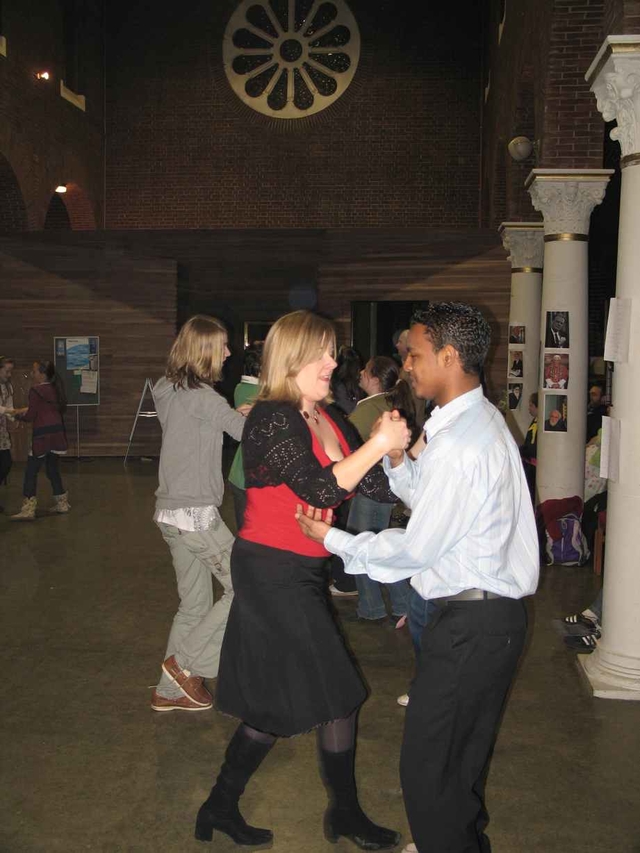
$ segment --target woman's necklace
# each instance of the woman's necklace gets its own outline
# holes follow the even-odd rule
[[[314,406],[313,410],[311,414],[304,410],[302,410],[302,413],[305,419],[305,420],[309,421],[311,418],[317,424],[319,424],[319,417],[320,419],[319,412],[317,406]]]

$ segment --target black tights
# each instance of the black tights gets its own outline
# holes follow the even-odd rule
[[[356,727],[357,711],[354,711],[349,717],[337,720],[321,726],[317,729],[317,741],[320,749],[327,752],[338,753],[346,752],[354,747]],[[277,736],[263,732],[253,728],[246,723],[242,723],[241,728],[244,735],[250,739],[266,745],[273,745],[277,739]]]

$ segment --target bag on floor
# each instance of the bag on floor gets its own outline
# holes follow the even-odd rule
[[[546,538],[545,554],[547,565],[581,566],[585,564],[590,556],[586,538],[583,533],[579,516],[574,513],[570,513],[558,519],[557,523],[560,528],[560,538],[555,540],[545,530]]]

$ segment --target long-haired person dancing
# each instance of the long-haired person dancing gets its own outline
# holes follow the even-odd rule
[[[37,479],[40,468],[45,464],[45,470],[52,487],[54,503],[50,511],[58,513],[67,513],[70,508],[68,497],[63,485],[59,468],[59,457],[67,453],[67,441],[63,417],[67,406],[67,401],[63,383],[51,361],[35,361],[31,370],[32,386],[29,392],[27,408],[14,410],[16,418],[32,424],[32,445],[30,449],[25,472],[23,490],[24,499],[21,511],[10,518],[15,521],[32,521],[36,518],[37,498]]]
[[[162,677],[153,694],[151,706],[154,711],[196,711],[212,708],[212,697],[202,682],[204,678],[215,678],[218,672],[220,651],[233,594],[230,572],[230,555],[234,538],[222,520],[218,509],[223,500],[222,449],[224,431],[239,441],[246,422],[243,414],[231,408],[213,386],[220,379],[224,361],[229,355],[226,328],[214,317],[198,315],[191,318],[183,326],[171,349],[164,377],[155,384],[153,395],[163,432],[154,518],[170,550],[176,575],[180,604],[174,618],[162,667]],[[212,574],[222,586],[223,596],[214,604]]]
[[[196,838],[210,841],[214,829],[227,834],[239,845],[264,845],[272,842],[272,831],[247,826],[237,805],[244,788],[278,737],[288,737],[317,729],[321,771],[332,800],[325,817],[325,834],[331,842],[343,835],[365,850],[393,848],[399,841],[398,832],[375,825],[359,807],[354,772],[356,714],[367,693],[332,618],[326,588],[326,550],[302,536],[295,519],[296,506],[302,503],[327,510],[342,502],[362,479],[360,487],[368,496],[391,499],[385,474],[376,463],[392,448],[405,448],[410,434],[397,413],[385,413],[378,434],[363,446],[348,424],[333,420],[324,409],[335,364],[335,334],[329,321],[304,310],[281,317],[270,330],[265,345],[258,401],[249,415],[242,442],[247,490],[245,519],[233,549],[231,562],[235,594],[223,647],[217,690],[217,705],[220,711],[242,720],[229,745],[216,784],[197,815]]]

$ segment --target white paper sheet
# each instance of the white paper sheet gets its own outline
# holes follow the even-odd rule
[[[601,445],[600,468],[600,477],[614,481],[618,481],[619,475],[620,441],[620,420],[609,416],[603,416],[602,422]]]
[[[80,393],[94,394],[97,393],[98,373],[97,371],[82,370],[82,380],[80,389]]]
[[[612,298],[610,301],[605,343],[604,360],[612,362],[623,363],[628,361],[629,353],[631,306],[631,299]]]

